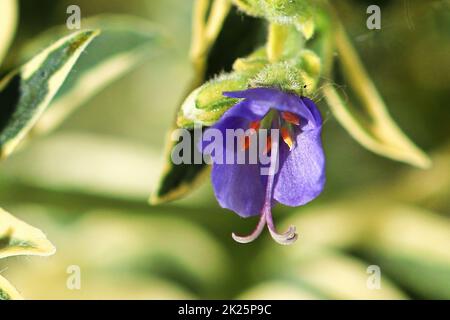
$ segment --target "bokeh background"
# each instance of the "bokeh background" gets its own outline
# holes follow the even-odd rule
[[[321,102],[320,107],[326,120],[323,139],[327,157],[327,184],[325,193],[311,204],[300,208],[277,208],[274,216],[281,228],[294,222],[301,237],[293,247],[282,247],[272,242],[267,233],[250,245],[239,245],[230,238],[231,232],[248,232],[256,221],[242,219],[217,205],[209,181],[185,199],[156,207],[149,206],[147,200],[162,169],[165,136],[193,75],[188,54],[189,50],[192,0],[106,0],[86,1],[22,0],[18,35],[7,61],[11,65],[16,58],[14,54],[26,41],[53,26],[66,23],[66,6],[73,4],[81,6],[83,18],[102,13],[126,13],[147,19],[161,25],[172,37],[172,47],[113,84],[78,110],[53,133],[37,139],[0,165],[0,204],[9,212],[44,231],[57,248],[57,254],[48,258],[9,258],[0,262],[0,270],[27,299],[176,299],[180,298],[345,299],[450,299],[450,71],[450,1],[335,1],[335,5],[370,74],[382,93],[393,116],[409,136],[433,157],[434,165],[430,170],[420,170],[382,158],[367,151],[349,137]],[[382,9],[382,30],[369,32],[366,27],[366,7],[378,3]],[[81,267],[82,290],[69,290],[66,285],[67,269],[71,264]],[[380,290],[372,290],[367,287],[369,265],[380,266],[382,279]],[[239,44],[240,38],[237,34],[230,46]]]

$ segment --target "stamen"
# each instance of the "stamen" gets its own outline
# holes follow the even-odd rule
[[[266,146],[264,150],[264,153],[262,154],[266,155],[271,151],[272,147],[272,141],[271,136],[267,136]]]
[[[290,245],[294,243],[298,238],[298,236],[296,232],[296,227],[294,226],[290,226],[288,230],[285,233],[281,234],[277,233],[273,220],[271,210],[269,210],[265,212],[267,222],[267,226],[273,239],[278,243],[284,245]]]
[[[295,226],[290,226],[288,230],[284,233],[283,234],[279,234],[268,225],[269,230],[272,237],[276,242],[282,245],[290,245],[294,243],[295,243],[298,238],[298,233],[297,235]]]
[[[259,236],[263,230],[265,225],[266,225],[266,216],[263,212],[263,214],[261,214],[259,222],[255,229],[250,235],[246,236],[239,236],[234,233],[232,233],[232,238],[237,242],[245,244],[248,243],[252,242],[259,237]]]
[[[244,139],[242,149],[244,151],[248,149],[249,149],[250,145],[250,138],[249,136],[245,136]]]
[[[259,131],[260,125],[260,121],[251,121],[249,125],[249,129],[251,129],[255,131],[251,131],[251,133],[249,137],[247,134],[244,138],[242,149],[244,151],[250,148],[250,136],[254,134],[255,134],[258,129]]]
[[[300,117],[293,113],[289,112],[285,111],[287,112],[281,112],[281,115],[283,119],[289,123],[296,125],[300,125]]]
[[[250,122],[249,128],[252,129],[256,130],[255,131],[259,129],[260,129],[261,123],[260,121],[254,121]]]
[[[232,237],[236,242],[243,243],[249,243],[255,240],[262,232],[265,226],[267,226],[272,237],[277,243],[284,245],[289,245],[294,243],[298,238],[295,226],[290,226],[286,232],[282,234],[277,233],[274,224],[271,210],[272,206],[273,187],[275,174],[269,174],[267,181],[265,201],[258,224],[253,232],[247,236],[240,236],[233,233]],[[266,143],[265,154],[269,153],[273,149],[273,153],[278,153],[279,147],[279,140],[274,141],[272,146],[272,140],[270,135],[268,134]],[[287,143],[290,148],[292,147],[292,139],[287,128],[281,128],[283,140]],[[279,128],[279,124],[275,124],[273,128]],[[278,164],[276,163],[271,163],[271,168]],[[282,133],[286,130],[285,134]],[[256,128],[256,125],[252,128]]]
[[[289,129],[288,129],[284,127],[282,128],[281,129],[281,135],[283,140],[288,146],[290,151],[292,151],[293,147],[294,144],[291,136],[290,133]]]

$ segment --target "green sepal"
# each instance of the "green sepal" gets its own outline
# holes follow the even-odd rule
[[[313,36],[315,28],[313,6],[311,2],[307,0],[233,0],[234,4],[241,10],[247,14],[252,16],[266,18],[269,22],[284,25],[294,25],[298,31],[302,33],[305,38],[309,39]]]
[[[240,10],[248,15],[255,17],[260,17],[264,16],[264,11],[261,7],[260,4],[260,0],[232,0],[233,2],[239,9]]]
[[[267,51],[265,47],[263,47],[256,50],[251,54],[244,58],[238,58],[233,65],[233,70],[238,73],[249,76],[253,76],[262,69],[269,63],[267,56]]]
[[[222,92],[243,90],[247,88],[248,78],[236,73],[232,73],[230,74],[224,74],[206,83],[192,92],[187,98],[183,104],[179,113],[177,121],[178,127],[185,128],[192,128],[196,124],[200,124],[204,126],[211,126],[222,116],[224,112],[237,103],[237,99],[231,99],[224,96]]]
[[[320,74],[321,67],[319,58],[310,50],[303,50],[298,56],[290,60],[276,63],[268,65],[264,68],[250,80],[250,87],[276,87],[283,91],[294,92],[302,96],[309,96],[314,93],[318,83]]]

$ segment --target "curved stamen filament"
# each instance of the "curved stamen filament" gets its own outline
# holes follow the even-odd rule
[[[298,239],[298,235],[296,232],[296,227],[291,225],[286,232],[282,234],[277,233],[273,221],[271,210],[266,210],[262,213],[258,224],[254,231],[248,236],[240,236],[233,233],[232,238],[237,242],[245,244],[252,242],[257,239],[262,232],[266,224],[272,237],[277,243],[284,245],[289,245],[294,243]]]
[[[281,234],[278,233],[275,228],[271,212],[267,212],[266,214],[267,226],[273,239],[278,243],[284,245],[288,245],[292,244],[298,239],[298,235],[296,232],[296,227],[294,226],[290,226],[288,230],[285,233]]]
[[[249,243],[257,239],[262,232],[266,223],[266,215],[262,213],[258,224],[254,231],[249,235],[247,236],[239,236],[234,233],[232,234],[232,238],[237,242],[245,244],[245,243]]]
[[[285,233],[281,234],[277,232],[274,224],[271,210],[272,206],[273,192],[273,188],[276,171],[274,169],[278,164],[278,157],[276,157],[275,163],[271,163],[271,167],[267,178],[267,182],[265,200],[262,210],[259,222],[254,231],[249,236],[239,236],[234,233],[232,235],[234,240],[240,243],[249,243],[257,239],[262,232],[266,224],[272,237],[277,243],[284,245],[289,245],[294,243],[298,238],[295,226],[290,226],[288,230]],[[279,140],[272,141],[271,136],[267,136],[267,144],[264,153],[267,154],[272,151],[274,155],[278,155],[279,147]],[[293,145],[293,142],[289,132],[286,128],[282,128],[282,137],[285,142],[291,149]],[[286,113],[289,115],[282,118],[289,118],[293,122],[297,122],[294,114]],[[259,124],[253,123],[252,122],[251,129],[259,128]],[[273,128],[278,129],[280,124],[273,121]],[[244,148],[248,147],[248,142],[244,139]]]

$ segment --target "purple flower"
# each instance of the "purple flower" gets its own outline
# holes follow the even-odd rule
[[[261,162],[240,164],[223,162],[218,155],[210,154],[212,159],[212,182],[217,200],[222,207],[232,210],[242,217],[260,216],[259,222],[255,230],[248,236],[232,235],[235,240],[242,243],[248,243],[256,239],[261,233],[266,225],[275,241],[282,244],[292,244],[297,238],[296,230],[293,225],[283,234],[277,233],[272,216],[272,207],[278,202],[288,206],[301,206],[313,200],[322,192],[325,182],[325,159],[321,141],[322,116],[312,100],[272,88],[255,88],[242,91],[224,93],[225,97],[243,99],[224,114],[216,124],[204,132],[206,136],[211,129],[219,130],[225,138],[228,130],[245,129],[252,129],[250,135],[263,131],[270,133],[276,129],[280,133],[275,140],[268,138],[262,154],[276,155],[276,161],[270,161],[269,168],[275,169],[265,176],[261,171],[266,165]],[[245,135],[243,142],[232,148],[223,146],[223,157],[237,154],[238,149],[250,151],[250,144],[255,142]],[[263,135],[257,134],[259,141]],[[261,152],[261,143],[258,148]],[[203,140],[203,152],[205,149]]]

